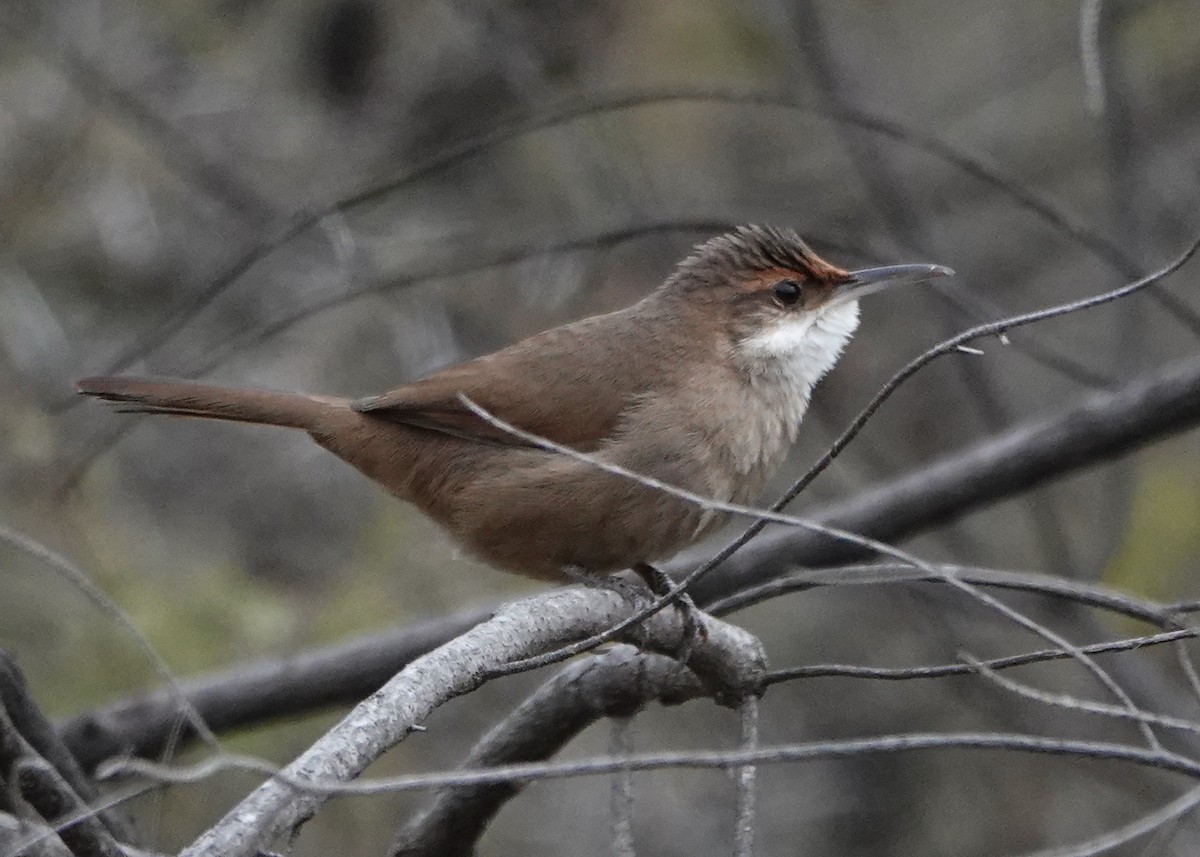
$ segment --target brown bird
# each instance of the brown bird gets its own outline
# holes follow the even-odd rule
[[[487,563],[507,571],[548,580],[634,568],[646,576],[650,563],[668,557],[717,526],[724,516],[572,458],[531,445],[487,422],[463,405],[460,393],[507,423],[605,461],[706,497],[742,504],[754,500],[794,441],[815,385],[832,368],[859,324],[858,298],[898,283],[916,282],[953,273],[937,265],[902,265],[849,272],[822,260],[791,230],[747,226],[697,245],[658,289],[629,307],[555,328],[377,396],[357,400],[276,391],[222,387],[182,380],[100,377],[78,381],[79,392],[122,404],[122,410],[276,425],[300,430],[400,498],[411,502]]]

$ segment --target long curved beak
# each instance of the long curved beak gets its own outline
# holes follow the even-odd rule
[[[832,300],[841,303],[859,298],[900,285],[922,283],[935,278],[954,275],[954,271],[948,267],[932,264],[904,264],[863,269],[849,272],[849,279],[839,285],[832,296]]]

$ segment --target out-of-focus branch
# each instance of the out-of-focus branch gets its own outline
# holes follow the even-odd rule
[[[258,190],[251,175],[240,167],[240,160],[226,152],[214,152],[176,126],[150,95],[119,83],[101,61],[89,58],[73,44],[63,25],[71,13],[61,5],[24,2],[8,4],[6,20],[0,23],[15,34],[28,36],[33,48],[66,74],[91,107],[105,112],[149,146],[168,170],[208,198],[216,200],[248,225],[281,217],[274,203]],[[140,70],[144,81],[172,81],[172,85],[161,89],[180,101],[202,72],[199,68],[184,61],[163,41],[138,24],[140,17],[127,8],[120,16],[126,37],[134,36],[128,31],[137,27],[136,39],[154,47],[142,55],[147,66]],[[154,56],[152,67],[148,58]]]
[[[57,833],[52,827],[29,819],[19,818],[0,812],[0,854],[34,857],[73,857],[72,853],[62,842]],[[163,854],[131,846],[125,843],[120,844],[125,857],[166,857]]]
[[[182,689],[211,728],[222,731],[366,697],[413,660],[480,623],[492,613],[495,607],[481,607],[288,657],[265,659],[208,675],[182,684]],[[92,768],[104,759],[123,754],[153,757],[173,738],[191,739],[192,733],[181,720],[178,705],[172,693],[160,693],[123,699],[72,718],[59,728],[64,740],[85,768]]]
[[[663,90],[576,98],[532,116],[516,116],[497,122],[489,131],[457,143],[386,181],[311,210],[298,212],[273,232],[257,241],[196,296],[178,309],[163,325],[139,341],[108,366],[107,373],[116,373],[156,350],[227,289],[261,261],[332,216],[350,212],[515,138],[579,119],[639,108],[681,103],[707,103],[785,109],[815,115],[889,139],[937,158],[995,189],[1128,278],[1136,275],[1138,268],[1117,245],[1082,224],[1012,176],[1007,175],[937,137],[893,120],[851,108],[823,109],[797,104],[793,96],[722,89],[677,87]],[[1200,332],[1200,315],[1169,293],[1153,289],[1154,298],[1185,325]]]
[[[24,677],[9,653],[0,648],[0,711],[23,741],[51,768],[80,801],[89,802],[96,800],[98,793],[93,784],[83,773],[78,763],[47,717],[28,692]],[[113,836],[128,842],[134,839],[133,829],[117,811],[102,811],[97,814],[100,821]]]
[[[55,832],[46,826],[25,818],[19,818],[4,812],[0,812],[0,854],[18,854],[24,857],[72,857],[71,853],[61,841]],[[33,838],[41,838],[40,842],[30,843]]]
[[[1095,395],[1054,417],[1019,426],[963,451],[932,463],[815,516],[843,528],[890,541],[901,540],[1058,477],[1130,451],[1200,423],[1200,358],[1136,378],[1116,393]],[[359,699],[416,656],[462,632],[467,621],[477,621],[480,615],[472,613],[371,637],[282,661],[260,662],[189,682],[185,687],[201,714],[219,730]],[[693,595],[702,606],[802,566],[831,565],[863,553],[829,538],[791,528],[762,535],[698,585]],[[94,765],[117,747],[148,755],[160,748],[176,717],[170,701],[161,697],[133,697],[76,717],[62,728],[68,745],[86,766]],[[694,567],[700,555],[695,551],[670,565],[678,572]],[[1074,598],[1068,590],[1053,597]],[[88,745],[103,738],[94,752]],[[86,724],[103,723],[102,731]]]
[[[86,809],[87,805],[54,767],[41,756],[16,727],[4,709],[0,707],[0,780],[51,825],[63,816],[75,815]],[[88,817],[57,831],[58,838],[76,857],[123,857],[123,851],[101,821],[94,817]]]
[[[599,656],[572,663],[536,691],[478,742],[461,766],[465,769],[484,769],[506,764],[547,760],[586,727],[602,717],[625,717],[653,700],[673,705],[704,695],[704,689],[691,672],[679,669],[678,663],[664,656],[641,654],[630,646],[619,646]],[[511,782],[441,790],[427,808],[404,825],[392,847],[395,857],[466,857],[473,852],[476,840],[499,809],[520,792],[525,783]]]
[[[442,703],[476,689],[498,666],[554,648],[612,626],[633,613],[633,606],[614,591],[594,588],[569,587],[507,605],[494,617],[417,660],[366,700],[274,778],[261,785],[183,852],[186,857],[215,854],[249,857],[307,821],[330,796],[325,784],[351,781],[388,748],[400,742]],[[766,660],[760,643],[748,632],[709,617],[702,617],[704,628],[687,665],[715,693],[736,699],[757,690]],[[676,611],[662,611],[647,621],[637,636],[640,646],[669,652],[677,651],[685,639],[684,623]],[[300,783],[313,785],[311,789],[297,789]]]

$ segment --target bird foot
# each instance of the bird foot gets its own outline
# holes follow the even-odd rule
[[[707,640],[707,629],[702,618],[702,612],[688,593],[684,592],[677,595],[674,605],[681,615],[683,623],[683,636],[679,646],[673,654],[676,659],[682,663],[688,663],[697,645]],[[662,597],[670,593],[674,586],[674,581],[664,572],[649,563],[637,563],[632,568],[641,578],[656,597]]]
[[[607,590],[615,593],[630,605],[632,612],[637,613],[649,605],[644,588],[628,578],[610,575],[598,575],[576,565],[568,565],[563,568],[564,576],[570,581],[588,588]],[[629,630],[637,637],[634,644],[643,649],[645,640],[642,624],[640,623]]]
[[[577,566],[570,565],[563,568],[564,576],[572,582],[589,588],[604,589],[614,592],[628,602],[635,613],[648,605],[644,589],[627,578],[613,575],[597,575]],[[707,640],[707,630],[702,617],[703,613],[695,604],[691,596],[685,592],[677,595],[673,605],[680,613],[683,623],[683,635],[679,646],[672,654],[674,658],[682,663],[688,663],[697,645]],[[637,563],[632,569],[656,598],[668,595],[675,583],[669,576],[654,566],[647,563]],[[643,649],[644,638],[635,643]]]

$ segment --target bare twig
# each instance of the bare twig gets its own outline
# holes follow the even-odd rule
[[[35,825],[25,831],[24,838],[15,848],[15,853],[24,854],[29,848],[40,848],[49,843],[60,841],[59,832],[80,824],[94,822],[99,814],[111,811],[132,800],[161,789],[157,782],[112,790],[104,796],[88,804],[83,804],[75,811],[66,814],[56,819],[53,825]],[[120,846],[126,857],[138,857],[152,853],[121,842]]]
[[[976,326],[944,341],[913,360],[891,378],[817,463],[789,489],[783,502],[789,502],[801,493],[844,449],[888,397],[906,380],[926,365],[941,356],[956,352],[959,347],[988,337],[1003,337],[1009,330],[1103,305],[1124,298],[1150,286],[1175,272],[1189,261],[1200,248],[1199,235],[1180,255],[1153,273],[1113,290],[1078,300]]]
[[[858,678],[877,680],[906,680],[975,675],[976,669],[969,664],[956,663],[927,666],[888,668],[846,664],[824,664],[781,669],[769,672],[763,681],[768,685],[790,680],[827,677]],[[1087,655],[1140,650],[1145,647],[1195,638],[1200,634],[1196,629],[1181,629],[1174,631],[1103,643],[1098,643],[1080,647]],[[1070,658],[1070,654],[1060,649],[1048,649],[1039,651],[981,661],[988,669],[997,670],[1043,662]]]
[[[932,463],[904,477],[824,510],[818,519],[839,528],[894,541],[976,510],[982,505],[1018,494],[1030,487],[1120,455],[1200,422],[1200,358],[1141,377],[1113,394],[1093,394],[1078,405],[1051,418],[1027,423],[964,451]],[[730,585],[719,579],[728,575],[749,586],[771,579],[782,571],[803,565],[819,566],[850,562],[863,558],[869,552],[796,530],[764,534],[710,581],[702,581],[690,592],[701,604],[727,593]],[[763,529],[759,527],[737,539],[717,555],[724,559]]]
[[[633,781],[633,771],[627,768],[616,771],[611,780],[610,808],[611,830],[610,842],[612,857],[635,857],[633,826],[634,800]],[[610,717],[610,731],[609,756],[615,759],[625,758],[633,754],[632,730],[634,725],[631,716]]]
[[[1200,779],[1200,762],[1181,754],[1114,743],[996,732],[977,733],[911,733],[764,747],[754,751],[689,751],[640,754],[620,760],[605,757],[544,764],[535,763],[507,765],[486,770],[441,772],[343,782],[333,779],[298,779],[288,768],[281,771],[269,762],[256,758],[223,753],[190,766],[170,766],[134,759],[112,765],[111,774],[136,774],[163,783],[200,783],[223,771],[245,771],[273,776],[283,789],[294,790],[294,794],[320,797],[385,794],[431,789],[514,782],[540,781],[611,774],[627,766],[639,771],[674,769],[733,769],[751,765],[779,764],[936,750],[967,749],[1015,752],[1122,762]],[[243,842],[231,854],[251,853]],[[184,854],[201,853],[194,844]]]
[[[1077,581],[1044,574],[967,566],[956,564],[937,564],[936,568],[973,584],[994,588],[1036,594],[1071,604],[1099,609],[1166,628],[1176,628],[1174,607],[1113,589],[1102,584]],[[778,577],[763,583],[740,590],[725,598],[706,604],[706,609],[714,615],[724,615],[771,598],[824,586],[849,585],[871,585],[916,582],[943,582],[943,576],[931,576],[906,564],[879,562],[802,571]]]
[[[1092,857],[1106,852],[1155,831],[1193,811],[1200,803],[1200,787],[1194,787],[1175,800],[1115,830],[1073,845],[1058,847],[1026,853],[1020,857]]]
[[[71,853],[53,830],[30,819],[20,818],[5,812],[0,812],[0,854],[11,857],[71,857]],[[30,841],[37,836],[41,840],[37,842]]]
[[[1200,733],[1200,722],[1183,718],[1147,712],[1132,712],[1124,708],[1075,697],[1068,694],[1046,692],[998,674],[985,662],[964,653],[964,660],[980,675],[1004,689],[1020,696],[1046,705],[1119,719],[1135,719],[1144,723],[1160,726],[1169,729]]]
[[[737,769],[737,792],[734,852],[735,857],[753,857],[757,806],[757,768],[752,764]],[[742,702],[740,709],[741,729],[739,750],[753,752],[759,748],[759,697],[751,696]]]
[[[20,818],[0,812],[0,854],[9,857],[71,857],[71,851],[65,846],[54,828],[30,819]],[[127,857],[166,857],[159,853],[121,843],[122,852]]]

